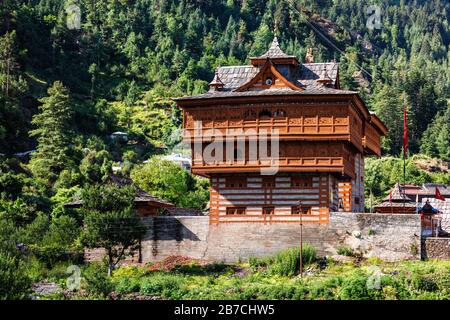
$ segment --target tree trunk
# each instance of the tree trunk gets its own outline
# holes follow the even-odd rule
[[[112,255],[111,251],[109,249],[108,254],[108,276],[110,277],[112,276],[112,272],[114,267]]]

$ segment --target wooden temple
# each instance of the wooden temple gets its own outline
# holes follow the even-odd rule
[[[374,207],[375,213],[381,213],[404,214],[413,214],[417,212],[417,204],[404,194],[399,183],[397,183],[393,188],[390,193],[390,194],[385,197],[381,203]]]
[[[192,172],[209,178],[211,182],[210,199],[210,223],[235,222],[298,222],[301,214],[304,223],[327,223],[330,211],[364,212],[364,157],[368,155],[380,156],[380,137],[387,134],[387,128],[377,116],[370,112],[357,92],[341,90],[339,80],[339,67],[336,62],[315,63],[311,49],[307,52],[306,63],[300,63],[296,57],[282,52],[275,37],[269,50],[261,56],[250,58],[251,65],[218,67],[208,93],[174,99],[182,110],[185,140],[192,145]],[[268,133],[268,149],[277,143],[278,149],[276,153],[266,152],[255,152],[251,144]],[[228,151],[211,150],[211,143],[231,146],[235,149],[230,158]],[[215,161],[209,161],[204,154],[212,155]],[[275,172],[263,170],[272,168],[276,162]]]

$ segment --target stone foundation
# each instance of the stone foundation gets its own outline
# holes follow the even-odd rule
[[[422,240],[422,259],[437,259],[450,260],[450,238],[441,238],[429,237]]]
[[[293,247],[298,247],[300,242],[300,225],[296,223],[276,223],[272,224],[254,223],[226,223],[215,225],[209,225],[209,217],[205,216],[186,217],[165,217],[144,217],[149,230],[142,242],[141,258],[143,263],[158,261],[173,255],[185,256],[212,261],[236,262],[240,259],[245,260],[251,257],[258,257],[275,254],[281,250]],[[317,225],[311,224],[303,226],[303,240],[312,244],[317,250],[319,256],[335,255],[338,248],[343,247],[350,248],[366,257],[377,257],[386,261],[413,260],[420,259],[421,247],[420,233],[421,233],[420,219],[419,215],[404,215],[353,213],[331,213],[329,224]],[[99,260],[102,251],[88,251],[85,257],[89,260]],[[138,261],[137,256],[131,259],[132,263]]]

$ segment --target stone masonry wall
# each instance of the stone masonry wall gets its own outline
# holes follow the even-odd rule
[[[178,255],[213,261],[232,262],[254,256],[272,255],[283,249],[299,246],[300,236],[300,226],[296,223],[276,223],[272,224],[252,223],[226,223],[215,225],[209,225],[209,217],[149,217],[144,220],[149,227],[149,231],[142,242],[142,263],[158,261],[173,255]],[[418,215],[398,215],[355,213],[331,213],[330,218],[330,223],[325,225],[303,225],[303,236],[304,242],[309,242],[317,249],[319,256],[334,255],[339,247],[351,248],[367,257],[377,257],[386,261],[395,261],[407,259],[420,259],[421,246],[420,233],[420,219]],[[90,252],[86,255],[88,260],[98,260],[100,252]],[[130,261],[137,262],[136,256]]]
[[[430,237],[422,240],[422,259],[437,259],[450,260],[450,238],[440,238]]]
[[[274,254],[283,249],[299,246],[300,238],[300,224],[286,224],[236,223],[209,225],[207,217],[190,217],[176,218],[160,217],[151,218],[153,225],[143,242],[142,258],[143,262],[160,260],[171,255],[181,255],[210,260],[231,262],[240,259],[246,259],[252,256],[262,256]],[[410,215],[360,214],[356,213],[332,213],[330,217],[330,223],[326,225],[303,225],[303,238],[305,242],[310,242],[317,250],[319,255],[323,256],[336,254],[337,247],[347,247],[359,252],[368,257],[374,256],[387,261],[393,261],[407,259],[420,259],[420,220],[418,216]]]

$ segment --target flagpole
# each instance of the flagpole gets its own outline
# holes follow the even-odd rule
[[[407,127],[407,114],[406,97],[404,92],[404,117],[403,140],[403,195],[405,199],[406,193],[406,162],[407,142],[408,138]],[[404,212],[405,210],[405,205],[406,205],[405,201],[403,201]]]

